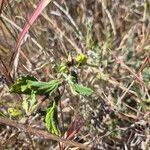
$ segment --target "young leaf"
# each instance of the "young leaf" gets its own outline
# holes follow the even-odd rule
[[[87,56],[83,54],[81,54],[77,55],[77,57],[75,59],[78,66],[81,65],[85,64],[87,60]]]
[[[20,109],[16,108],[8,108],[8,112],[10,116],[14,117],[21,116],[22,115],[22,111]]]
[[[68,71],[68,69],[67,64],[64,60],[60,65],[58,69],[58,72],[63,73],[69,72]]]
[[[45,119],[46,125],[46,129],[47,127],[48,131],[56,135],[60,135],[60,130],[58,129],[58,125],[57,110],[57,105],[55,100],[51,103],[53,104],[49,107],[51,108],[48,108],[47,113]]]
[[[29,107],[29,103],[27,99],[24,99],[22,103],[22,106],[26,113],[28,113]]]
[[[76,83],[72,84],[71,83],[71,88],[76,92],[84,96],[90,96],[93,92],[93,90],[89,88],[82,85],[80,85]]]

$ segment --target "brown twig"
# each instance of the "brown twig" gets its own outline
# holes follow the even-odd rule
[[[117,63],[122,65],[122,67],[123,67],[131,74],[132,74],[135,79],[137,79],[137,80],[142,86],[147,88],[148,89],[147,85],[145,85],[144,81],[135,73],[129,68],[131,67],[129,67],[124,63],[122,59],[118,58],[114,53],[113,56]]]
[[[78,53],[82,53],[82,51],[75,42],[74,42],[64,33],[65,32],[61,30],[57,25],[56,21],[50,18],[47,14],[43,13],[40,14],[52,25],[56,32],[62,36],[76,51]],[[37,6],[36,5],[32,3],[33,7],[36,8]]]
[[[3,9],[1,8],[3,8],[4,0],[0,0],[0,16],[1,14]]]
[[[27,126],[17,122],[9,119],[7,118],[0,118],[0,124],[3,124],[17,128],[23,131],[24,132],[36,135],[37,136],[44,137],[42,138],[53,140],[55,141],[64,143],[64,144],[72,146],[81,148],[82,149],[90,150],[92,148],[90,147],[87,145],[86,145],[79,143],[69,140],[65,139],[60,137],[47,132],[43,130],[37,129],[30,126]]]
[[[11,143],[16,140],[17,140],[17,138],[20,133],[20,131],[19,131],[13,135],[8,139],[0,145],[1,148],[5,149],[7,145]]]

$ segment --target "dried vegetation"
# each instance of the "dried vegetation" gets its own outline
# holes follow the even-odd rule
[[[86,65],[71,68],[77,72],[79,82],[83,83],[91,87],[94,91],[93,95],[88,97],[76,96],[72,95],[67,87],[61,100],[62,104],[61,113],[63,113],[63,121],[60,122],[60,127],[64,126],[64,133],[72,126],[74,118],[78,119],[79,130],[72,139],[84,145],[89,144],[94,149],[106,150],[115,149],[133,150],[137,149],[146,150],[150,148],[150,115],[149,111],[150,107],[150,87],[149,83],[150,79],[149,55],[150,49],[150,0],[136,0],[134,1],[128,0],[57,0],[48,5],[32,26],[21,44],[21,53],[19,58],[18,75],[29,74],[34,76],[42,81],[48,81],[53,78],[58,76],[56,69],[62,61],[66,60],[70,54],[73,58],[82,53],[88,57]],[[28,117],[25,115],[15,118],[11,117],[8,111],[9,108],[21,108],[22,97],[10,94],[8,88],[13,82],[10,77],[12,74],[14,49],[17,39],[19,33],[37,5],[37,0],[27,1],[29,0],[6,0],[1,4],[0,25],[0,73],[6,80],[4,84],[0,81],[1,86],[0,101],[0,112],[3,112],[7,117],[17,121],[16,126],[20,123],[34,127],[40,130],[45,129],[44,125],[44,121],[41,109],[48,105],[46,101],[40,105],[40,110],[33,114]],[[0,125],[0,141],[1,147],[8,149],[59,149],[59,144],[36,134],[30,130],[26,132],[11,126],[7,121],[9,126]],[[66,149],[71,149],[71,147],[66,147]],[[78,145],[79,149],[83,146]]]

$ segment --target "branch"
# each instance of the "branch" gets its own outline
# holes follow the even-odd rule
[[[12,120],[5,118],[0,118],[0,124],[3,124],[17,128],[23,131],[24,132],[36,135],[37,136],[42,137],[46,139],[50,139],[58,142],[61,142],[67,145],[78,147],[83,149],[90,150],[91,148],[87,145],[83,145],[83,144],[68,140],[52,134],[48,132],[38,129],[28,126],[22,124]]]

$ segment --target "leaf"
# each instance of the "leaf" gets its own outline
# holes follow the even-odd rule
[[[68,72],[68,70],[67,63],[65,61],[61,63],[58,69],[58,70],[60,73],[64,73]]]
[[[0,118],[3,117],[5,117],[5,113],[4,115],[2,111],[0,111]]]
[[[56,135],[60,135],[60,130],[58,129],[58,125],[57,110],[57,105],[55,100],[54,100],[51,105],[49,109],[48,107],[47,113],[45,119],[46,125],[45,123],[47,130],[48,128],[48,131]]]
[[[42,95],[50,95],[57,90],[61,82],[58,80],[52,80],[49,82],[36,82],[32,83],[32,84],[31,88],[36,91],[37,94]]]
[[[24,101],[23,99],[22,106],[26,113],[28,113],[29,109],[29,103],[27,99],[25,99]]]
[[[75,58],[77,65],[81,65],[85,64],[87,60],[87,56],[83,54],[79,54],[79,56],[78,54],[76,58]]]
[[[28,76],[23,76],[17,79],[15,83],[11,86],[10,91],[10,92],[14,93],[23,94],[29,94],[33,91],[30,89],[30,87],[32,85],[28,84],[28,81],[37,81],[37,79],[32,76],[26,75]]]
[[[72,94],[76,95],[77,93],[82,95],[85,96],[90,96],[93,92],[93,90],[89,88],[82,85],[77,84],[78,80],[77,77],[77,73],[75,71],[71,71],[71,74],[67,75],[68,74],[63,74],[66,80],[69,84],[71,89]]]
[[[35,91],[32,91],[31,95],[23,101],[22,106],[26,113],[27,113],[33,110],[36,102],[36,96]]]
[[[80,85],[76,83],[72,84],[71,83],[71,88],[75,91],[73,92],[77,92],[77,93],[82,95],[85,96],[90,96],[93,92],[93,90],[89,88],[82,85]]]
[[[51,95],[59,86],[61,82],[59,81],[61,80],[52,80],[48,82],[44,82],[38,81],[33,77],[27,76],[25,77],[19,78],[12,86],[10,89],[10,92],[21,94],[32,94],[33,90],[35,93],[35,94],[40,95]]]
[[[68,74],[63,74],[63,76],[64,76],[66,81],[70,84],[78,83],[77,82],[77,74],[73,71],[71,71],[71,74],[67,75]]]
[[[36,96],[35,91],[32,91],[30,98],[30,108],[33,109],[31,108],[35,105],[36,101]]]
[[[20,109],[16,108],[8,108],[8,112],[10,116],[14,117],[21,116],[22,115],[22,111]]]

